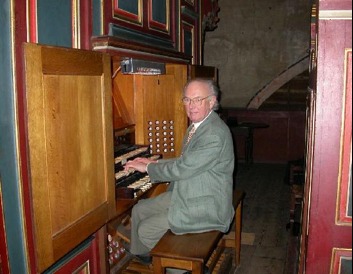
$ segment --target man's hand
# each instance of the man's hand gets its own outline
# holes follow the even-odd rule
[[[133,169],[143,173],[146,172],[147,172],[147,165],[151,163],[155,163],[157,162],[156,160],[152,160],[147,158],[137,158],[135,159],[127,162],[124,169],[127,171],[131,169]]]

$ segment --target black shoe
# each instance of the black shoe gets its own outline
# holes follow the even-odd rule
[[[150,265],[152,262],[152,256],[151,256],[148,254],[140,255],[136,255],[130,252],[129,247],[129,245],[124,245],[125,252],[127,253],[132,257],[141,263],[145,265]]]
[[[134,255],[134,259],[135,258],[141,263],[144,265],[150,265],[152,262],[152,256],[146,255]]]

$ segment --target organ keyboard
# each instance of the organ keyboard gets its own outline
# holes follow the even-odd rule
[[[152,187],[152,183],[148,175],[139,172],[134,170],[124,170],[124,166],[128,160],[132,160],[138,157],[147,158],[154,160],[157,160],[162,156],[158,155],[152,155],[150,152],[149,146],[137,145],[133,145],[129,146],[125,146],[118,148],[115,154],[115,175],[116,193],[116,197],[122,199],[130,199],[137,198],[138,196]]]

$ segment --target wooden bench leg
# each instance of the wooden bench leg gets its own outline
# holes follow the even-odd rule
[[[225,237],[223,237],[223,239],[220,244],[224,247],[233,248],[234,252],[234,262],[235,266],[239,266],[240,264],[241,243],[242,223],[242,205],[243,201],[242,200],[237,203],[237,206],[235,207],[234,226],[234,231],[232,230],[230,234]]]
[[[159,257],[153,257],[153,273],[156,274],[163,274],[165,273],[165,269],[162,267],[161,258]]]
[[[194,262],[196,261],[192,262],[192,274],[203,274],[203,264],[199,262]]]
[[[239,266],[240,262],[240,256],[241,244],[241,240],[242,220],[242,202],[241,200],[236,209],[235,218],[235,230],[234,255],[234,261],[236,266]]]

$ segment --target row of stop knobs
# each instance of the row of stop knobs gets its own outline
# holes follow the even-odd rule
[[[107,237],[108,239],[108,247],[107,245],[109,260],[108,258],[110,267],[111,266],[117,263],[125,254],[125,249],[121,243],[110,234],[109,233]]]

